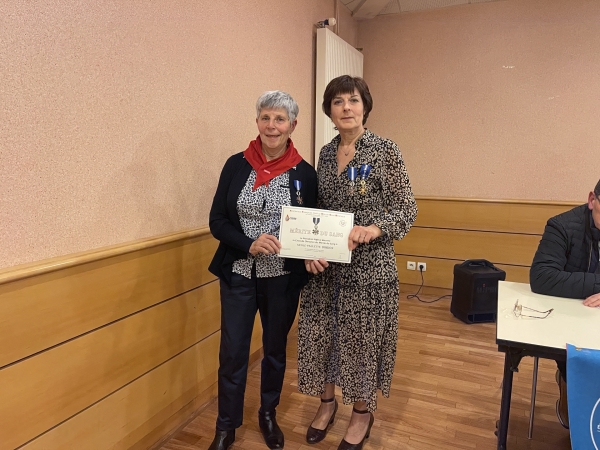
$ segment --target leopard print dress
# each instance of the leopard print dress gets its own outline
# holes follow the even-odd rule
[[[395,362],[398,328],[398,308],[399,286],[393,242],[402,238],[408,231],[416,218],[417,209],[406,169],[399,149],[395,143],[366,130],[355,146],[355,156],[338,177],[336,154],[340,139],[339,135],[321,150],[318,167],[318,208],[354,213],[355,225],[367,226],[375,224],[382,229],[383,235],[367,244],[361,244],[353,251],[351,264],[333,263],[322,273],[312,278],[302,293],[299,320],[298,353],[298,384],[300,392],[316,396],[323,394],[325,383],[334,383],[342,389],[343,403],[348,404],[365,400],[369,411],[375,411],[377,403],[377,389],[388,398]],[[366,180],[366,193],[360,194],[358,179],[353,185],[348,176],[348,167],[360,168],[364,164],[369,164],[372,168]]]

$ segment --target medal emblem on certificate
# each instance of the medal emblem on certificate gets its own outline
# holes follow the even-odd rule
[[[349,167],[347,173],[348,171],[348,177],[350,181],[350,185],[349,192],[350,195],[353,195],[355,191],[355,181],[357,177],[358,172],[357,168],[353,167]]]
[[[297,199],[297,203],[300,205],[303,205],[303,200],[301,195],[301,191],[302,183],[300,180],[294,180],[294,186],[296,190]]]
[[[360,182],[359,193],[364,196],[367,192],[367,188],[366,181],[370,173],[372,166],[368,164],[363,164],[360,168]]]
[[[314,228],[315,229],[311,232],[316,235],[319,234],[318,225],[320,221],[320,218],[317,218],[313,217]]]

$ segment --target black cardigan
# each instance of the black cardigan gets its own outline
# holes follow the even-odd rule
[[[593,246],[598,246],[598,241],[593,238],[590,225],[590,211],[586,203],[548,220],[541,240],[530,269],[530,285],[533,292],[553,296],[584,299],[600,291],[600,275],[588,273]]]
[[[245,235],[241,226],[237,210],[237,202],[239,195],[252,171],[252,167],[243,156],[241,152],[230,157],[223,167],[208,219],[212,235],[221,242],[209,267],[209,271],[230,284],[233,261],[247,258],[253,240]],[[303,159],[297,166],[289,171],[289,180],[292,206],[299,206],[312,208],[316,207],[317,197],[317,177],[315,169]],[[295,276],[293,285],[304,285],[308,279],[308,274],[305,268],[303,260],[287,258],[284,264],[284,270],[292,272]],[[303,204],[299,205],[297,201],[296,190],[293,184],[294,180],[300,180],[302,184],[301,193]]]

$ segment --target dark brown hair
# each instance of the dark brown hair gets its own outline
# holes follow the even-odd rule
[[[357,77],[352,77],[348,75],[342,75],[330,81],[327,86],[324,93],[322,107],[325,114],[331,119],[331,104],[334,98],[341,94],[353,94],[356,89],[361,97],[364,107],[363,125],[365,125],[373,105],[372,98],[367,84],[363,78]]]
[[[598,197],[600,197],[600,179],[595,187],[594,192],[594,194]]]

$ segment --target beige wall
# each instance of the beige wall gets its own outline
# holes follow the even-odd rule
[[[300,110],[294,141],[301,154],[309,160],[312,154],[313,92],[313,23],[334,14],[334,0],[158,1],[125,2],[79,0],[64,1],[42,0],[34,2],[4,2],[0,7],[0,251],[0,268],[208,224],[208,210],[222,165],[229,155],[243,150],[256,135],[254,102],[265,89],[287,90],[299,102]]]
[[[593,0],[507,0],[488,3],[451,7],[432,11],[386,16],[359,22],[359,46],[364,48],[365,60],[364,74],[373,94],[375,107],[368,124],[374,131],[394,140],[401,146],[416,194],[423,196],[445,196],[501,199],[505,198],[583,201],[600,177],[598,166],[600,151],[600,80],[600,2]]]
[[[357,47],[358,33],[358,22],[353,18],[349,9],[342,4],[340,0],[337,0],[337,15],[338,25],[337,29],[338,35],[352,46]]]
[[[0,9],[0,268],[204,225],[220,169],[227,156],[242,150],[256,134],[253,105],[261,91],[277,88],[289,91],[300,103],[300,117],[294,140],[303,157],[312,157],[313,89],[313,23],[334,14],[334,1],[257,0],[244,2],[164,1],[129,3],[43,0],[35,3],[7,2]],[[593,0],[509,0],[382,17],[357,24],[342,6],[338,12],[340,36],[365,50],[365,75],[376,101],[368,126],[401,145],[417,195],[581,201],[600,176],[597,167],[600,132],[598,113],[600,58],[600,2]]]

